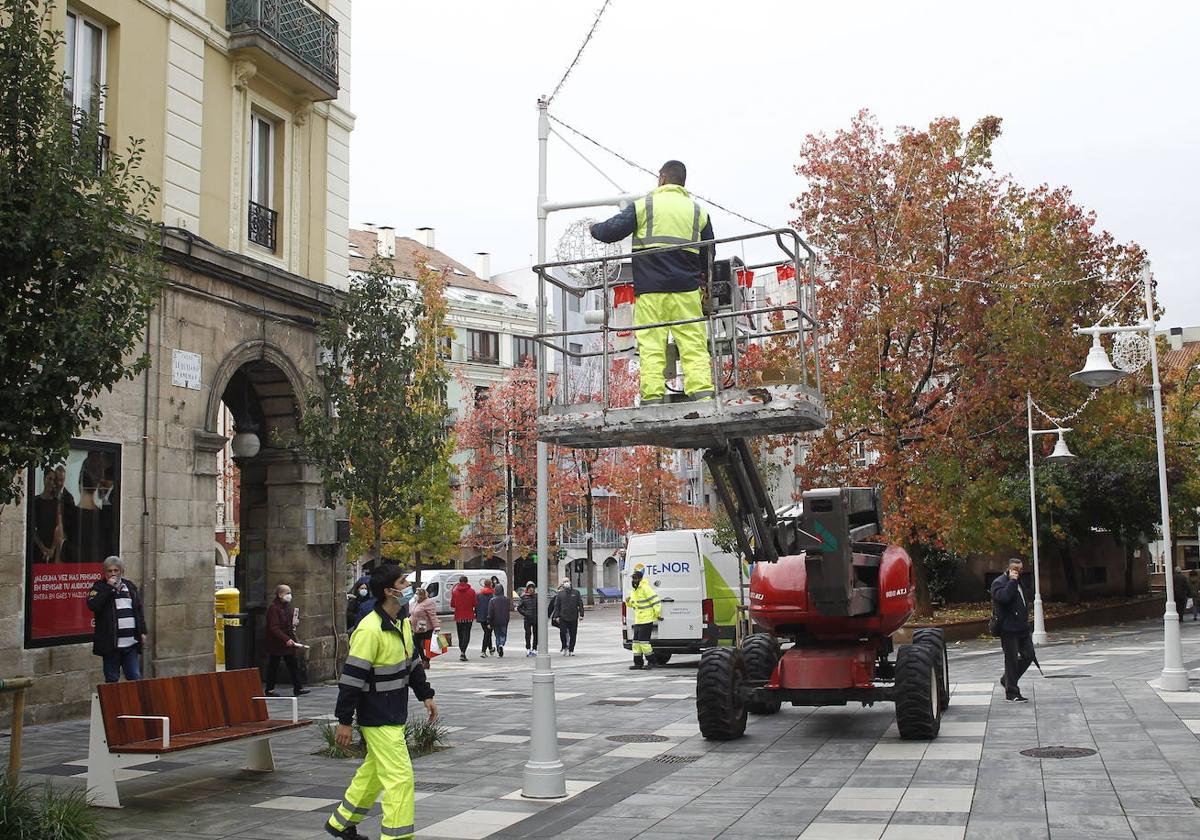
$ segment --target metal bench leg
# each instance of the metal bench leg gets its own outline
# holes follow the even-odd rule
[[[91,718],[89,734],[89,744],[87,778],[87,786],[91,804],[100,807],[121,808],[116,786],[115,771],[118,763],[109,751],[98,696],[93,693],[91,704]]]
[[[265,738],[247,744],[247,763],[244,769],[258,771],[273,771],[275,768],[269,739]]]

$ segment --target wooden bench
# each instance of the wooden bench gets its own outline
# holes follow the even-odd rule
[[[87,782],[95,806],[121,808],[116,787],[116,771],[169,754],[238,741],[247,741],[247,766],[249,770],[270,771],[275,768],[268,738],[312,724],[311,720],[299,720],[297,698],[268,698],[261,696],[260,675],[256,668],[98,685],[92,697]],[[267,700],[291,701],[291,716],[286,721],[268,717]]]

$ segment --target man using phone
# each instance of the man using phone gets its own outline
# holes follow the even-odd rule
[[[1000,683],[1005,689],[1007,702],[1028,702],[1019,689],[1019,680],[1031,664],[1035,656],[1029,624],[1029,603],[1019,582],[1024,562],[1018,558],[1009,559],[1006,571],[993,581],[990,590],[1004,657],[1004,672]]]

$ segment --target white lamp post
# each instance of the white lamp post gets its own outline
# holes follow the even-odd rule
[[[1027,392],[1027,422],[1028,456],[1031,514],[1031,526],[1034,574],[1034,629],[1032,639],[1035,644],[1045,644],[1048,640],[1045,626],[1043,605],[1040,586],[1040,570],[1033,441],[1035,435],[1046,434],[1057,434],[1058,438],[1053,453],[1045,460],[1055,463],[1067,462],[1075,457],[1068,448],[1063,434],[1073,429],[1057,427],[1053,429],[1038,430],[1033,428],[1033,404],[1031,393]]]
[[[1126,372],[1113,367],[1100,341],[1101,334],[1143,333],[1147,336],[1152,377],[1152,393],[1159,479],[1161,530],[1167,556],[1163,565],[1166,600],[1164,615],[1164,662],[1158,686],[1161,690],[1176,691],[1188,691],[1188,673],[1183,664],[1181,636],[1173,579],[1172,537],[1170,527],[1161,388],[1158,368],[1151,280],[1148,270],[1144,270],[1142,276],[1146,316],[1143,324],[1122,326],[1077,328],[1074,333],[1092,335],[1093,343],[1083,369],[1070,375],[1071,379],[1095,388],[1107,386],[1125,376]]]

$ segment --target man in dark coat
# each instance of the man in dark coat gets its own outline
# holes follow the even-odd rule
[[[292,595],[289,585],[281,584],[276,587],[275,598],[266,613],[266,650],[269,657],[266,678],[266,696],[277,696],[275,690],[278,668],[281,658],[286,665],[293,685],[294,695],[298,697],[308,693],[302,686],[296,652],[298,644],[295,633],[296,619],[295,608],[291,605]]]
[[[123,670],[127,680],[137,680],[141,677],[139,656],[148,636],[141,598],[135,585],[123,577],[125,569],[124,563],[118,555],[106,557],[103,567],[103,577],[92,585],[87,600],[87,606],[95,614],[93,648],[93,653],[102,657],[105,682],[117,683]]]
[[[1014,702],[1026,702],[1019,689],[1019,680],[1036,657],[1029,624],[1029,606],[1027,598],[1019,583],[1024,562],[1017,557],[1008,561],[1007,570],[993,581],[990,589],[994,616],[996,618],[1004,656],[1004,674],[1000,681],[1006,692],[1006,700]]]
[[[584,617],[583,600],[581,594],[568,579],[563,581],[553,601],[551,609],[551,619],[559,628],[563,655],[574,656],[574,648],[576,643],[579,621]]]

